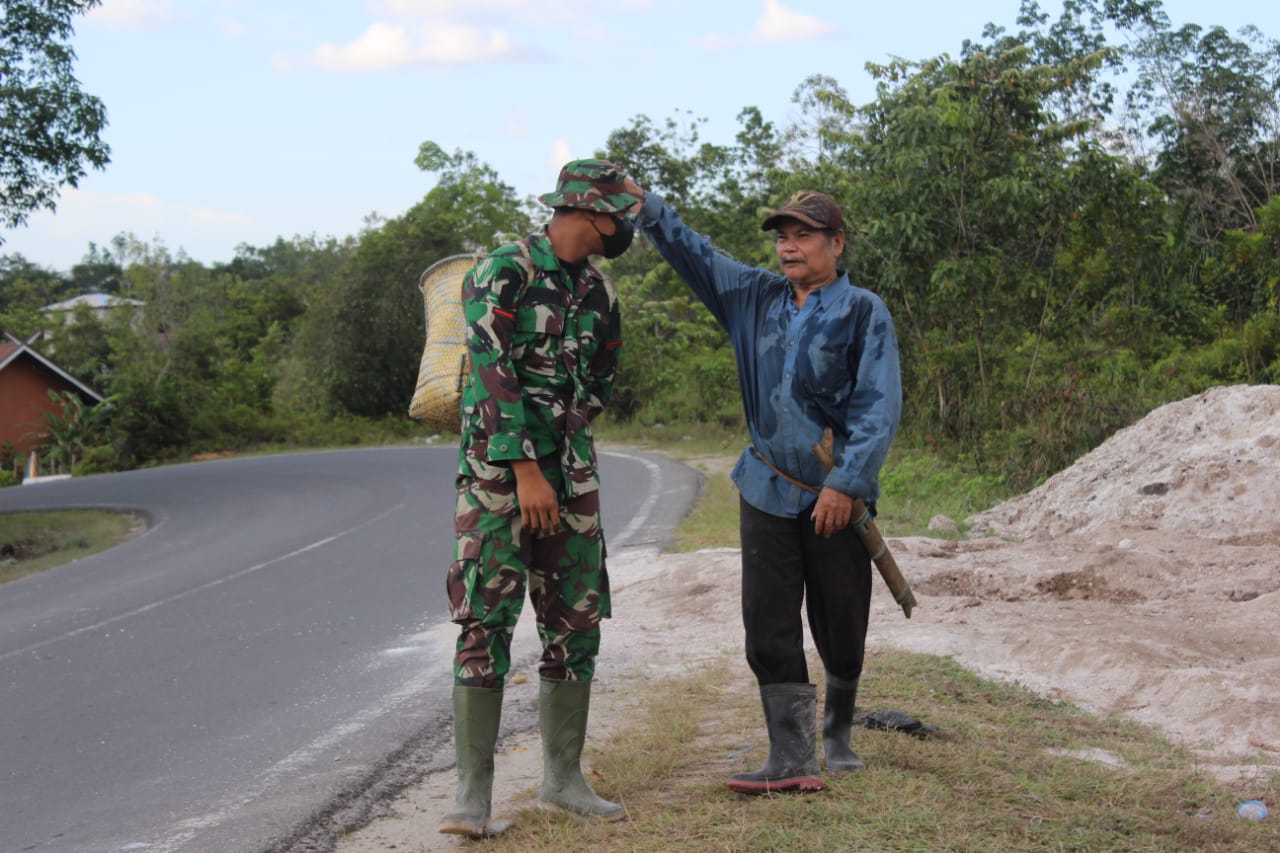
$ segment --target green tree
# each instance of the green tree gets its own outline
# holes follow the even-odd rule
[[[863,225],[852,246],[866,275],[894,303],[919,404],[943,433],[952,437],[974,431],[997,401],[993,383],[994,360],[1008,343],[1006,331],[1036,328],[1043,313],[1041,294],[1054,285],[1049,262],[1080,201],[1074,182],[1085,159],[1075,156],[1068,143],[1079,140],[1087,124],[1058,122],[1045,108],[1046,96],[1088,69],[1089,58],[1063,67],[1035,65],[1028,45],[1002,37],[987,46],[970,45],[958,63],[945,56],[920,63],[895,62],[874,69],[879,81],[879,100],[868,108],[866,136],[857,153],[853,205]]]
[[[73,73],[75,54],[68,42],[73,32],[72,18],[100,4],[100,0],[6,0],[0,12],[0,226],[11,228],[24,224],[31,212],[40,209],[54,210],[61,187],[76,187],[89,166],[102,169],[109,160],[110,149],[99,137],[106,124],[106,110],[99,99],[84,92]]]
[[[826,75],[810,75],[793,92],[791,102],[801,108],[797,121],[787,131],[782,149],[789,159],[788,166],[793,170],[805,171],[815,167],[819,169],[846,149],[849,138],[858,133],[858,119],[846,92],[836,79]],[[825,185],[829,195],[833,187]]]
[[[683,419],[732,425],[741,421],[733,353],[726,334],[646,241],[638,240],[636,247],[618,259],[606,263],[604,270],[616,283],[624,316],[624,350],[611,411],[616,415],[649,421]],[[631,126],[610,133],[604,155],[630,172],[644,186],[661,193],[690,225],[708,236],[718,249],[747,264],[773,264],[771,241],[759,228],[766,207],[780,200],[785,171],[782,134],[752,106],[737,115],[740,128],[732,145],[715,145],[699,138],[700,121],[677,115],[659,128],[646,116],[637,116]]]
[[[420,202],[400,217],[370,224],[333,280],[333,286],[308,307],[306,320],[300,329],[297,354],[310,373],[321,378],[325,413],[378,417],[404,414],[413,389],[425,334],[422,299],[416,285],[423,270],[436,261],[453,254],[485,251],[532,228],[530,220],[512,188],[468,151],[446,154],[432,142],[422,144],[416,162],[424,171],[440,170],[437,183]]]
[[[1128,111],[1135,148],[1144,150],[1149,139],[1157,146],[1154,157],[1154,176],[1179,206],[1188,236],[1199,245],[1214,243],[1230,228],[1258,229],[1256,213],[1280,188],[1280,42],[1265,37],[1254,27],[1245,27],[1236,38],[1221,27],[1203,28],[1192,23],[1172,31],[1163,17],[1145,21],[1131,53],[1137,67],[1137,82],[1128,95]]]
[[[119,460],[126,465],[170,459],[184,452],[244,447],[281,438],[280,427],[271,418],[276,364],[261,353],[258,342],[268,336],[274,318],[265,314],[260,296],[229,275],[213,271],[181,255],[174,257],[162,246],[127,240],[123,245],[125,294],[144,303],[136,321],[112,323],[108,328],[110,353],[104,381],[111,393],[120,396],[120,409],[113,421],[120,439]]]
[[[629,126],[612,131],[607,138],[604,156],[627,170],[641,185],[659,191],[676,210],[688,211],[695,207],[705,191],[705,180],[700,173],[697,155],[701,126],[707,120],[686,113],[667,119],[660,128],[646,115],[636,115]]]
[[[261,326],[254,357],[275,365],[276,378],[271,407],[289,418],[312,417],[331,408],[329,389],[331,377],[322,368],[327,364],[329,343],[319,318],[333,316],[328,304],[358,244],[355,238],[320,240],[312,236],[280,240],[267,247],[240,246],[233,261],[215,270],[236,279],[250,302],[261,300],[261,306],[252,310],[267,323]]]
[[[115,398],[108,398],[92,405],[86,404],[78,394],[68,391],[59,392],[49,389],[48,396],[56,409],[42,412],[47,439],[43,446],[45,458],[55,473],[71,471],[86,450],[102,439],[107,421],[115,402]]]
[[[91,293],[100,293],[117,294],[120,289],[123,270],[119,262],[110,251],[91,242],[87,251],[80,261],[70,269],[69,288],[75,294]]]
[[[20,254],[0,256],[0,329],[24,340],[47,325],[40,312],[42,307],[66,298],[69,294],[68,284],[56,273],[29,262]]]
[[[70,323],[60,322],[46,327],[44,350],[57,362],[58,366],[83,383],[96,390],[103,390],[110,378],[110,327],[113,323],[128,322],[129,317],[123,313],[113,318],[101,319],[84,305],[78,306]]]

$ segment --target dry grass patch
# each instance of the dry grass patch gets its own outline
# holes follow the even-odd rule
[[[530,808],[520,814],[516,829],[483,845],[491,853],[586,851],[902,851],[1256,851],[1280,848],[1280,821],[1246,822],[1233,813],[1238,800],[1255,797],[1276,805],[1280,778],[1256,782],[1246,791],[1223,786],[1198,769],[1188,753],[1150,729],[1125,720],[1098,718],[1069,704],[1047,700],[1019,688],[982,680],[947,659],[879,650],[870,654],[859,705],[861,711],[897,709],[935,726],[939,732],[923,739],[891,731],[855,730],[854,745],[870,767],[865,773],[827,778],[827,790],[818,794],[747,797],[730,792],[722,781],[728,774],[760,766],[767,748],[757,690],[736,659],[692,677],[646,685],[649,701],[637,724],[587,753],[598,793],[626,804],[630,820],[615,824],[592,824]],[[1104,754],[1112,764],[1089,758]]]

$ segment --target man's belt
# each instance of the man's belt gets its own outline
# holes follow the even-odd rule
[[[876,525],[865,502],[861,498],[853,497],[853,517],[852,525],[893,596],[908,619],[917,603],[913,593]],[[831,428],[825,428],[821,442],[814,444],[811,450],[828,473],[834,466],[834,438]],[[752,453],[772,471],[787,482],[816,495],[820,490],[790,476],[776,467],[757,450],[751,446]]]

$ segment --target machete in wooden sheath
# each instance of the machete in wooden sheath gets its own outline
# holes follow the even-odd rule
[[[853,508],[854,519],[852,523],[873,561],[896,601],[902,608],[906,618],[910,618],[912,609],[917,605],[913,592],[874,522],[864,501],[855,497]],[[832,429],[826,428],[821,443],[814,444],[811,449],[827,472],[834,466],[834,441]]]

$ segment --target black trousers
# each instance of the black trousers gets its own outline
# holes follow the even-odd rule
[[[851,527],[825,539],[815,533],[810,509],[794,519],[775,516],[761,511],[740,499],[740,525],[742,572],[742,612],[746,638],[746,658],[760,685],[809,682],[801,618],[802,604],[818,652],[827,673],[849,681],[861,677],[871,597],[871,562],[867,551]]]

